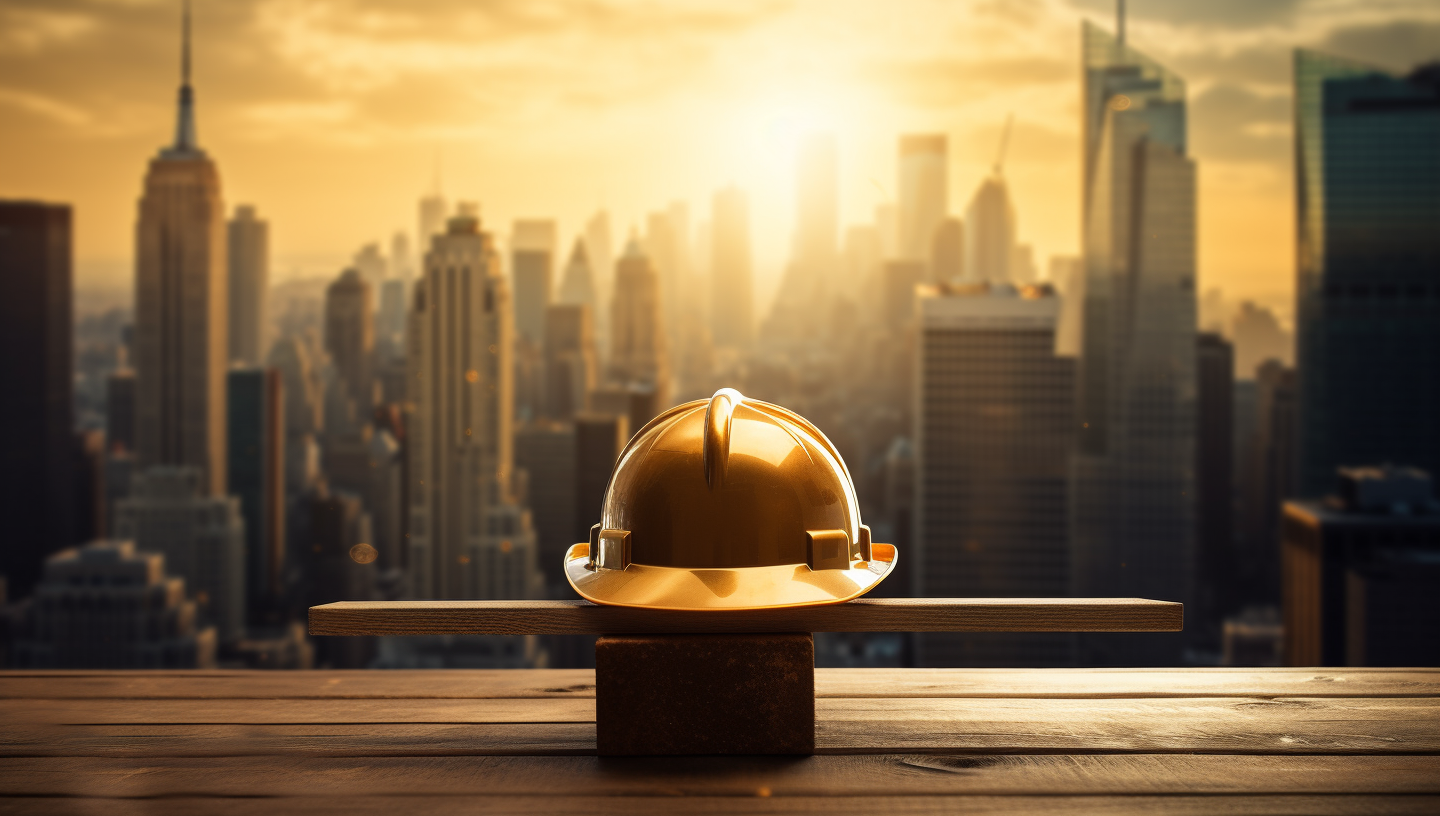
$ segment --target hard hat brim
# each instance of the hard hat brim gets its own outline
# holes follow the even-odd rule
[[[870,562],[853,561],[848,569],[813,570],[806,564],[796,564],[718,569],[668,567],[631,563],[624,569],[595,569],[589,565],[589,543],[574,544],[564,557],[567,580],[579,595],[596,604],[675,610],[727,610],[777,608],[842,603],[866,594],[894,569],[899,554],[893,545],[873,544]]]

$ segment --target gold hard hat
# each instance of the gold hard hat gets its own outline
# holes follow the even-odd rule
[[[632,437],[617,461],[604,497],[601,522],[592,528],[590,542],[573,545],[565,556],[566,578],[581,596],[596,603],[677,610],[744,609],[838,603],[864,595],[893,569],[897,556],[894,546],[870,542],[870,529],[861,524],[853,484],[838,451],[813,424],[782,407],[746,398],[734,389],[721,389],[710,399],[691,402],[663,412]]]

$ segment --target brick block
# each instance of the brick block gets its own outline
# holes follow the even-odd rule
[[[809,755],[814,753],[814,644],[810,633],[789,634],[632,635],[603,636],[596,643],[596,707],[598,751],[601,756],[743,754]]]

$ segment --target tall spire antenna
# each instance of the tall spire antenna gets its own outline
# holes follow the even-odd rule
[[[1125,18],[1125,0],[1117,0],[1117,16],[1116,39],[1122,58],[1126,41]]]
[[[179,94],[175,141],[171,150],[178,154],[195,153],[198,149],[194,112],[193,92],[190,84],[191,74],[191,17],[189,0],[185,0],[182,4],[182,81]]]
[[[191,78],[191,13],[189,0],[184,0],[182,16],[182,84],[188,86]]]

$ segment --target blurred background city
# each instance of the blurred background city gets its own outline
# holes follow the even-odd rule
[[[841,450],[875,540],[898,545],[900,567],[874,594],[922,597],[1145,597],[1186,603],[1183,634],[820,634],[819,666],[1440,665],[1440,236],[1440,7],[1432,2],[1089,0],[701,3],[339,0],[226,2],[0,1],[0,665],[19,668],[571,667],[593,665],[593,638],[309,638],[306,607],[346,599],[574,599],[560,566],[566,548],[589,538],[614,460],[632,433],[665,408],[732,387],[810,418]]]

